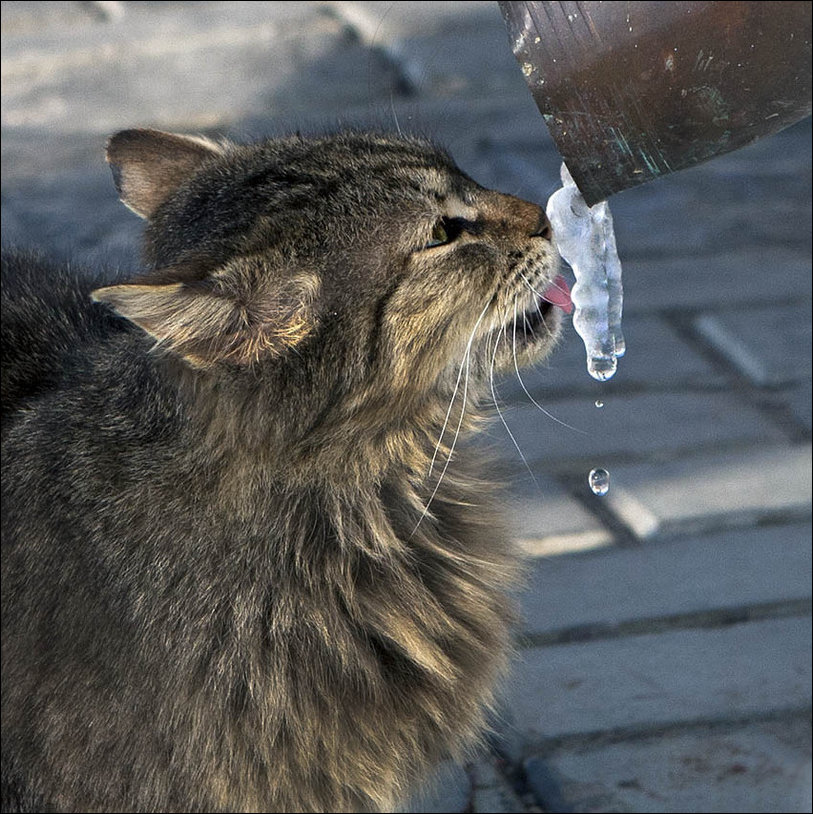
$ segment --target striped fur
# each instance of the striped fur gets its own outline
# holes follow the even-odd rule
[[[128,131],[112,138],[107,153],[123,201],[147,220],[145,270],[130,280],[103,280],[17,252],[3,260],[3,811],[353,811],[393,809],[446,756],[460,757],[476,741],[507,659],[516,556],[498,516],[489,465],[467,445],[488,416],[481,402],[491,371],[538,360],[551,349],[559,326],[555,308],[528,333],[528,314],[557,270],[540,207],[478,187],[441,150],[422,140],[361,133],[285,138],[247,147],[149,131]],[[437,245],[438,223],[445,224],[447,241]]]

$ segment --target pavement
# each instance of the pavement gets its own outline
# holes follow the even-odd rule
[[[503,416],[526,462],[500,423],[491,434],[515,476],[511,515],[530,560],[518,652],[487,749],[465,766],[447,766],[436,783],[412,803],[412,810],[444,812],[600,811],[637,812],[811,811],[811,119],[701,166],[622,193],[610,200],[625,277],[625,332],[628,350],[614,379],[600,385],[587,375],[582,347],[573,329],[548,365],[499,385]],[[102,156],[106,136],[120,128],[146,126],[243,138],[365,122],[430,135],[446,145],[464,169],[480,183],[542,203],[557,186],[559,157],[514,60],[496,2],[3,2],[2,7],[2,241],[40,246],[86,261],[136,268],[140,222],[119,203]],[[599,498],[587,488],[587,473],[596,466],[610,471],[610,492]]]

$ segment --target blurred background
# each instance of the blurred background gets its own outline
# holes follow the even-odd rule
[[[500,408],[516,445],[498,419],[491,438],[513,475],[511,513],[517,537],[530,555],[517,657],[488,746],[466,766],[448,766],[439,783],[413,804],[415,811],[810,811],[811,733],[811,123],[808,119],[770,138],[706,164],[619,194],[610,200],[624,273],[626,354],[614,379],[599,385],[586,372],[583,347],[572,328],[548,365],[499,383]],[[477,182],[542,204],[557,187],[560,159],[513,56],[497,2],[2,2],[2,242],[41,248],[77,261],[137,269],[141,222],[118,201],[103,154],[106,137],[120,128],[144,126],[242,139],[365,125],[426,135],[442,143]],[[598,498],[587,487],[587,473],[596,466],[610,471],[610,491]]]

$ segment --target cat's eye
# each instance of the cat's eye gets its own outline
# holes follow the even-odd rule
[[[446,244],[452,241],[455,235],[449,220],[445,217],[438,220],[435,224],[433,228],[430,240],[424,247],[426,249],[432,248]]]
[[[445,244],[449,241],[449,235],[444,224],[444,219],[440,219],[435,224],[429,241],[424,248],[431,248]]]

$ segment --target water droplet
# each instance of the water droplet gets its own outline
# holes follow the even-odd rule
[[[604,407],[604,402],[599,399],[595,401],[595,407],[600,409]]]
[[[589,374],[595,379],[599,381],[606,381],[613,377],[617,369],[617,361],[614,355],[613,356],[599,357],[588,358],[587,365]]]
[[[595,468],[590,471],[588,478],[589,485],[594,494],[601,496],[606,495],[609,490],[610,476],[608,471],[602,468]]]

